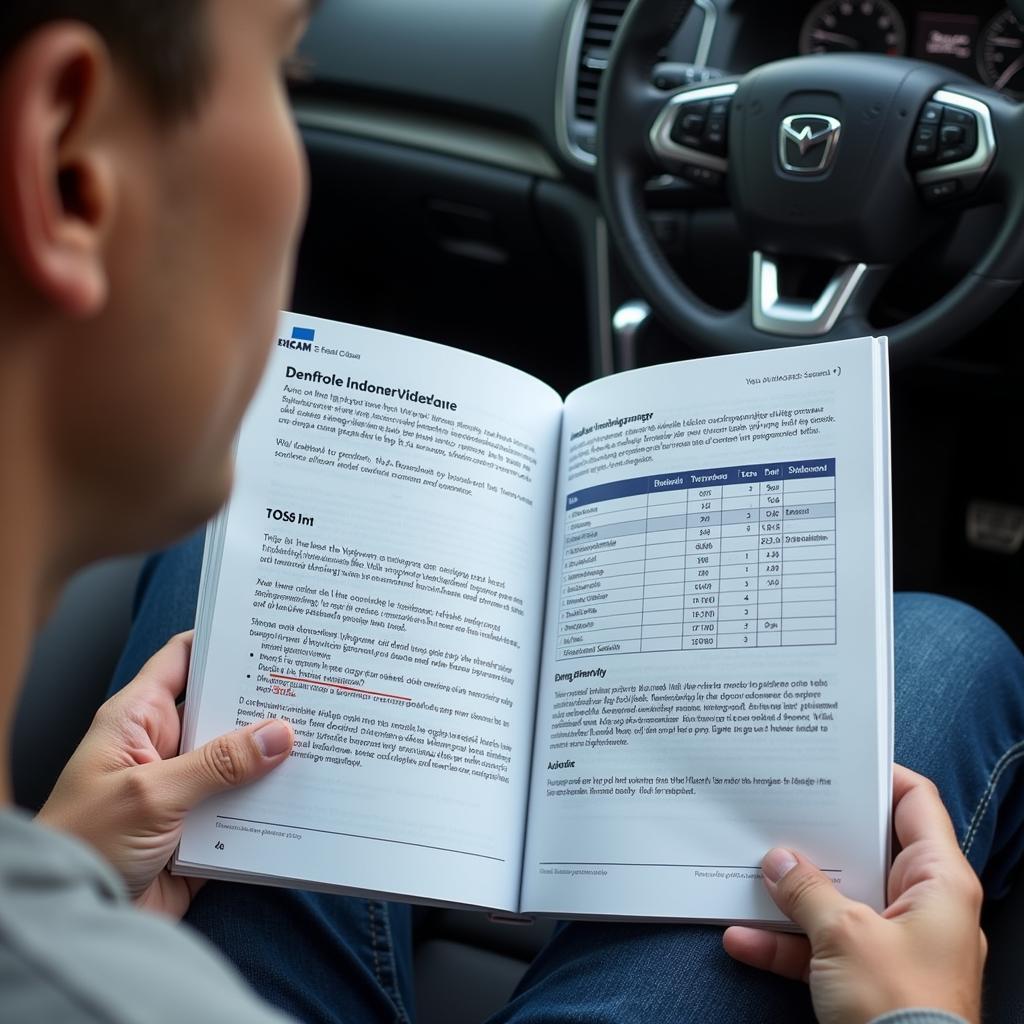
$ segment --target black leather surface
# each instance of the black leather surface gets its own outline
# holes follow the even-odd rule
[[[527,967],[526,961],[446,939],[429,939],[418,948],[415,959],[417,1012],[417,1024],[479,1024],[504,1005]]]
[[[143,559],[129,558],[103,563],[85,571],[72,582],[37,639],[25,682],[13,732],[13,778],[15,802],[34,811],[45,801],[54,781],[87,729],[97,708],[102,702],[129,629],[135,584]]]
[[[487,121],[525,128],[529,135],[544,140],[551,152],[556,152],[554,118],[562,42],[572,0],[489,0],[468,4],[463,0],[334,0],[324,4],[303,44],[303,52],[312,59],[317,85],[382,98],[397,98],[407,107],[413,102],[426,107],[476,115]]]

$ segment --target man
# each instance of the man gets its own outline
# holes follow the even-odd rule
[[[305,196],[305,172],[281,74],[310,12],[302,0],[7,0],[0,19],[0,299],[6,329],[0,343],[0,414],[3,418],[0,632],[6,657],[0,690],[4,745],[33,631],[70,573],[98,556],[162,544],[206,519],[228,496],[232,436],[260,375],[280,307],[286,304]],[[409,1020],[409,908],[376,902],[186,881],[165,871],[185,813],[206,796],[261,778],[288,757],[292,734],[286,722],[259,723],[179,757],[177,700],[184,688],[190,638],[178,635],[102,710],[35,823],[11,810],[0,811],[0,1015],[6,1021],[280,1021],[208,944],[171,922],[183,916],[218,943],[262,994],[309,1020]],[[845,899],[800,854],[773,850],[763,862],[768,890],[810,939],[735,928],[724,939],[732,956],[785,977],[808,980],[819,1020],[858,1024],[899,1009],[927,1006],[977,1021],[984,942],[978,926],[980,888],[933,786],[901,769],[896,780],[896,830],[901,845],[891,882],[892,905],[882,917]],[[558,931],[500,1020],[795,1020],[810,1013],[801,988],[730,965],[713,929],[573,924]],[[929,755],[920,707],[907,715],[916,763],[945,771],[944,790],[979,867],[1020,828],[1012,814],[1000,814],[1024,707],[1024,675],[1019,654],[991,624],[953,603],[916,601],[901,606],[904,694],[987,694],[1006,703],[1006,723],[964,716],[933,732],[958,758]],[[168,623],[160,598],[195,585],[188,549],[162,567],[164,587],[151,589],[151,614]],[[0,793],[10,801],[5,746]]]

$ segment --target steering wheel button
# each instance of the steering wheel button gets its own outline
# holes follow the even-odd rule
[[[943,146],[958,146],[964,144],[966,140],[966,131],[964,127],[956,124],[943,124],[941,131],[941,142]]]
[[[944,106],[943,121],[944,125],[957,125],[965,127],[972,126],[976,126],[976,119],[974,113],[949,106]]]
[[[966,159],[971,156],[973,152],[973,148],[962,144],[961,145],[945,146],[941,147],[938,152],[938,160],[939,164],[947,164],[959,162]]]
[[[937,182],[928,185],[923,188],[922,192],[924,199],[928,202],[939,202],[948,200],[957,196],[960,190],[960,184],[955,178],[943,181]]]
[[[718,188],[723,183],[724,177],[720,172],[707,168],[689,165],[683,168],[683,177],[692,183],[707,188]]]
[[[730,99],[714,101],[710,104],[709,113],[710,117],[727,117],[730,107]]]
[[[724,132],[717,132],[705,134],[703,148],[714,154],[724,156],[726,152],[726,137]]]
[[[712,115],[708,120],[707,128],[704,137],[704,147],[713,152],[724,155],[726,151],[727,129],[727,117]]]
[[[942,119],[943,113],[943,109],[942,105],[934,102],[930,102],[925,105],[924,111],[921,116],[922,123],[929,123],[938,124]]]
[[[916,129],[911,148],[912,157],[916,160],[928,160],[936,154],[938,141],[938,128],[932,124],[922,124]]]
[[[698,150],[702,148],[703,138],[703,134],[693,134],[685,133],[681,130],[681,126],[677,126],[673,131],[671,136],[672,140],[681,146],[693,150]]]
[[[699,149],[702,143],[702,139],[708,120],[708,102],[691,103],[682,105],[671,132],[671,139],[682,146],[693,149]]]

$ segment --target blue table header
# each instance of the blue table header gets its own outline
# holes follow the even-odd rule
[[[693,470],[612,482],[571,493],[567,499],[566,510],[593,503],[627,497],[680,490],[819,477],[835,477],[836,459],[824,459],[710,469]]]

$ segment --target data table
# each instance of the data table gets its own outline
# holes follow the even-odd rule
[[[611,482],[568,494],[561,571],[558,659],[658,651],[836,644],[836,459],[824,459],[678,472]]]

